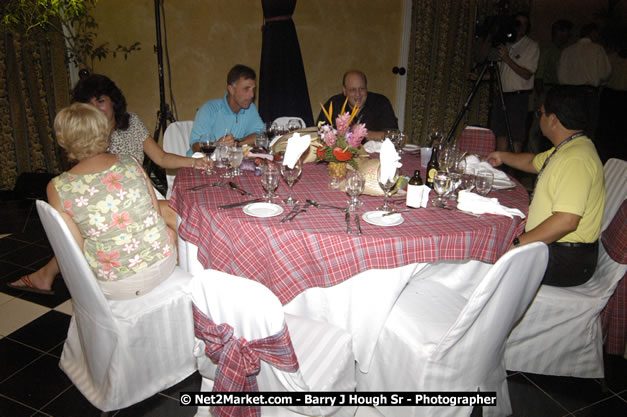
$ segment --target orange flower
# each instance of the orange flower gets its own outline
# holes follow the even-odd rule
[[[333,149],[333,154],[338,161],[343,162],[350,160],[353,156],[353,154],[338,147],[337,147]]]

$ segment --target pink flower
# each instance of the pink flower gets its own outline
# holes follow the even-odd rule
[[[349,145],[356,148],[360,145],[362,140],[367,136],[368,131],[364,124],[356,124],[351,128],[352,133],[351,137],[348,139]]]
[[[110,192],[114,192],[119,190],[122,189],[122,185],[119,181],[123,178],[122,174],[116,174],[112,172],[109,172],[105,177],[101,179],[101,182],[105,185],[107,185],[107,190]]]
[[[120,213],[113,213],[112,216],[112,220],[109,225],[110,227],[114,227],[116,226],[120,229],[125,229],[132,221],[127,211]]]
[[[351,119],[351,115],[347,112],[343,113],[345,114],[339,115],[336,119],[336,124],[337,130],[339,134],[344,134],[348,131],[349,127],[349,120]]]
[[[109,252],[101,251],[97,251],[97,257],[98,262],[102,264],[103,271],[111,271],[112,268],[119,268],[121,265],[118,260],[120,256],[119,252],[116,250]]]
[[[71,200],[64,200],[63,204],[64,206],[64,210],[69,216],[74,217],[75,215],[72,209],[72,204]]]
[[[327,146],[332,147],[334,146],[337,140],[336,136],[333,130],[330,130],[324,134],[324,141]]]

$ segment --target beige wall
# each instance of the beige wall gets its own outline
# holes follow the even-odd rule
[[[396,97],[396,77],[390,70],[398,64],[401,34],[401,0],[299,0],[293,17],[301,46],[314,117],[318,114],[320,106],[330,95],[340,92],[342,75],[347,69],[360,68],[368,74],[369,90],[385,93],[394,104]],[[179,120],[193,119],[196,109],[208,99],[220,97],[225,93],[226,74],[229,68],[236,63],[248,64],[258,72],[261,54],[261,27],[263,20],[261,1],[245,0],[167,0],[164,2],[172,78],[172,87]],[[107,75],[115,81],[125,94],[131,111],[138,113],[151,132],[156,125],[156,116],[159,105],[159,93],[156,55],[153,50],[155,36],[153,0],[100,0],[94,13],[99,26],[99,42],[109,42],[110,47],[119,44],[129,45],[136,41],[141,42],[142,51],[131,53],[126,61],[121,56],[94,63],[94,71]],[[166,101],[170,102],[166,79]]]

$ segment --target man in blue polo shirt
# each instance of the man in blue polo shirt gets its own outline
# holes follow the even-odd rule
[[[227,76],[227,92],[223,98],[208,101],[197,111],[190,136],[190,148],[186,154],[191,155],[200,150],[199,140],[202,134],[212,134],[217,141],[232,146],[236,141],[243,144],[254,144],[254,135],[264,130],[265,126],[259,115],[254,102],[256,87],[256,76],[254,70],[243,65],[236,65],[229,72]]]

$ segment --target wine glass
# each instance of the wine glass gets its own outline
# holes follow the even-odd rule
[[[383,206],[377,208],[377,210],[384,211],[391,211],[392,207],[388,204],[388,200],[391,192],[397,181],[401,171],[397,168],[395,169],[394,174],[391,178],[382,178],[381,173],[381,166],[378,167],[377,174],[377,178],[379,185],[384,192],[384,202]]]
[[[466,168],[464,173],[462,175],[461,189],[468,191],[471,191],[474,186],[475,182],[475,172],[473,168]]]
[[[294,166],[294,168],[290,168],[286,165],[281,165],[281,173],[286,181],[289,187],[289,198],[282,200],[286,204],[292,206],[299,201],[292,198],[292,191],[293,185],[300,175],[302,171],[302,166],[299,160]]]
[[[485,170],[480,170],[477,174],[475,180],[475,186],[476,190],[480,195],[485,196],[489,193],[493,185],[493,173],[489,171]]]
[[[442,132],[437,127],[430,129],[429,138],[430,143],[426,144],[431,147],[436,146],[436,145],[441,143],[443,136]]]
[[[441,170],[439,170],[434,177],[434,189],[438,196],[436,199],[432,200],[432,205],[440,207],[444,207],[446,204],[445,200],[442,197],[445,192],[449,189],[449,184],[450,180],[448,172]]]
[[[263,195],[264,198],[266,198],[268,203],[272,203],[272,198],[275,197],[274,191],[278,186],[279,181],[280,173],[274,164],[268,163],[265,167],[263,171],[261,180],[263,188],[266,190],[267,194]]]
[[[403,148],[404,148],[407,142],[407,134],[404,133],[399,131],[397,135],[396,136],[396,140],[395,144],[398,154],[400,155],[404,154]]]
[[[287,130],[290,132],[292,132],[301,128],[302,126],[300,120],[296,119],[290,119],[288,122],[287,126]]]
[[[451,168],[449,171],[449,191],[447,192],[449,200],[457,200],[458,195],[457,193],[457,189],[461,184],[463,171],[461,171],[456,168]]]
[[[243,158],[243,150],[241,147],[235,146],[230,149],[231,163],[233,170],[232,175],[233,177],[241,175],[241,172],[239,168],[242,162]]]
[[[225,168],[225,172],[221,176],[221,178],[231,178],[232,176],[230,172],[229,173],[230,167],[230,156],[231,154],[229,146],[221,142],[216,149],[216,157],[220,164],[218,165]]]
[[[347,175],[345,191],[351,198],[348,203],[349,203],[348,210],[353,211],[357,209],[357,208],[364,203],[358,199],[359,195],[363,192],[365,185],[365,179],[358,171],[354,170]]]
[[[205,154],[205,156],[209,162],[211,156],[215,150],[216,146],[215,140],[215,136],[212,134],[202,134],[199,139],[200,147],[201,152]],[[210,175],[216,173],[216,171],[212,169],[212,165],[208,164],[207,170],[201,172],[204,174]]]
[[[268,144],[268,137],[265,133],[261,132],[263,133],[257,133],[255,136],[255,147],[256,147],[265,151],[267,150]]]

